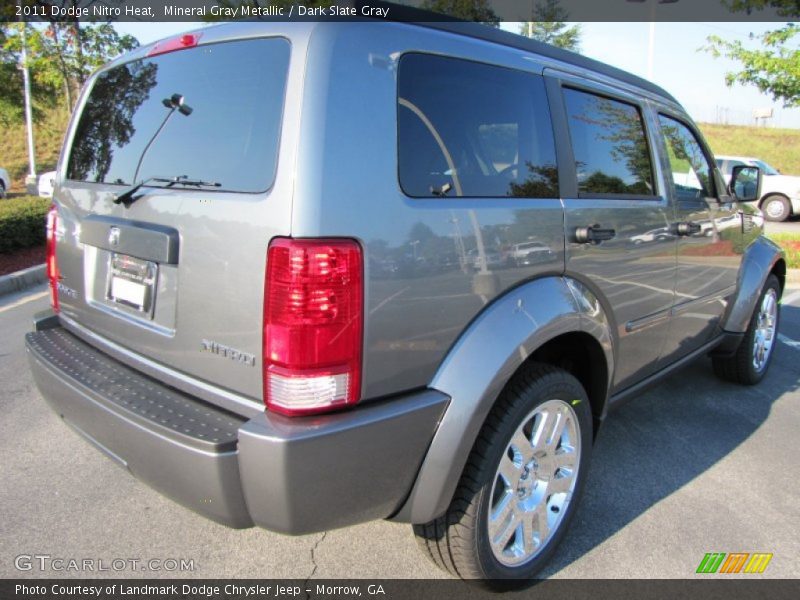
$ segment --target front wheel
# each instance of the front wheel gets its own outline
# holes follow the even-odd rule
[[[744,337],[737,350],[732,356],[714,357],[712,362],[715,373],[722,379],[746,385],[753,385],[759,383],[767,372],[777,340],[777,334],[779,322],[779,308],[780,286],[778,279],[774,274],[770,274],[764,286]]]
[[[578,380],[564,370],[536,363],[519,376],[502,395],[488,417],[479,435],[450,506],[444,515],[426,524],[413,526],[419,544],[437,566],[460,578],[482,580],[491,587],[507,587],[523,583],[543,567],[562,539],[574,512],[583,487],[592,449],[592,415],[587,395]]]

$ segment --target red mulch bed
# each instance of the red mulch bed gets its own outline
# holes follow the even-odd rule
[[[684,256],[731,256],[735,254],[732,240],[724,240],[712,245],[706,245],[694,248],[690,246],[681,249],[680,254]]]
[[[6,254],[0,254],[0,276],[40,264],[45,263],[45,246],[38,246],[19,250]]]

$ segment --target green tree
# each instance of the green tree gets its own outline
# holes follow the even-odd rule
[[[568,19],[569,13],[561,7],[558,0],[541,0],[535,4],[531,15],[534,20],[521,24],[520,33],[524,36],[562,48],[576,52],[580,52],[580,42],[581,30],[579,25],[569,26],[564,22]]]
[[[20,64],[19,46],[18,41],[21,37],[22,27],[26,27],[27,36],[33,36],[37,33],[33,26],[16,23],[0,24],[0,124],[6,126],[22,121],[24,103],[23,94],[23,82],[22,73],[19,68]],[[41,116],[41,109],[52,104],[53,92],[52,87],[45,81],[32,77],[31,86],[34,118]]]
[[[139,46],[138,41],[131,35],[119,35],[110,23],[84,24],[55,22],[42,26],[25,25],[25,38],[28,55],[27,61],[33,84],[33,99],[36,106],[56,105],[59,94],[63,97],[63,103],[69,111],[76,100],[80,88],[91,73],[117,55]],[[21,106],[21,78],[15,79],[11,72],[16,69],[21,60],[23,24],[9,24],[0,32],[0,83],[9,85],[0,85],[0,112],[13,120],[17,115],[11,110],[2,111],[4,105]]]
[[[800,49],[795,39],[800,29],[796,24],[789,23],[784,26],[757,36],[751,34],[750,39],[760,41],[760,48],[750,47],[737,40],[730,41],[718,36],[709,36],[709,45],[701,48],[716,57],[724,56],[738,62],[741,69],[726,73],[726,83],[730,86],[736,83],[755,86],[763,93],[772,95],[773,99],[781,102],[788,107],[800,106]],[[800,0],[726,0],[725,4],[734,12],[745,12],[749,15],[765,10],[772,10],[782,17],[800,17]]]
[[[767,9],[774,9],[780,17],[795,17],[800,16],[800,2],[797,0],[724,0],[724,3],[734,12],[745,12],[749,15],[756,11],[761,11]]]
[[[769,31],[757,37],[751,34],[751,39],[759,39],[761,48],[749,48],[739,40],[729,41],[715,35],[708,38],[709,45],[703,48],[715,57],[723,56],[738,62],[741,66],[740,70],[725,73],[726,84],[730,86],[736,83],[756,86],[762,93],[769,94],[777,101],[782,101],[785,106],[790,107],[800,106],[800,49],[795,39],[800,30],[797,24],[790,23],[781,28]]]
[[[492,9],[489,0],[426,0],[422,5],[423,9],[428,10],[468,21],[480,22],[493,27],[499,27],[500,19]]]

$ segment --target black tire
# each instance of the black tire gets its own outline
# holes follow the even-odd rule
[[[713,357],[712,362],[715,374],[722,379],[744,385],[755,385],[763,379],[769,368],[777,341],[776,339],[780,318],[780,306],[778,302],[780,295],[780,284],[775,274],[770,274],[767,279],[757,302],[745,335],[735,353],[729,356]],[[773,340],[765,362],[761,368],[756,368],[754,357],[757,345],[757,332],[759,325],[760,310],[766,296],[774,292],[776,305]]]
[[[586,392],[576,378],[565,371],[545,364],[533,364],[518,375],[505,390],[488,416],[472,450],[451,504],[444,515],[425,524],[414,526],[415,535],[422,550],[437,566],[457,577],[478,582],[495,589],[508,589],[524,586],[549,560],[566,532],[579,500],[584,485],[592,448],[592,413]],[[502,457],[513,449],[509,445],[518,428],[528,422],[534,410],[544,405],[553,406],[553,400],[562,402],[573,410],[565,412],[561,403],[555,403],[564,413],[575,417],[567,421],[575,424],[575,437],[580,440],[574,486],[561,515],[554,515],[555,527],[539,548],[520,565],[508,566],[498,560],[489,540],[489,511],[496,481],[501,481],[498,471]],[[544,488],[543,513],[549,517],[551,512],[558,513],[549,503],[557,496],[547,494],[560,469],[556,466]],[[515,541],[523,530],[523,524],[516,525],[516,509],[506,530],[520,531],[511,535]],[[530,478],[530,489],[536,491],[538,463],[531,477],[526,467],[524,479]],[[518,486],[516,495],[503,490],[506,499],[517,504]],[[562,452],[563,437],[557,448]],[[534,501],[536,505],[542,508],[542,501]]]
[[[6,188],[3,182],[1,180],[0,183],[0,199],[4,199],[6,196]]]
[[[791,206],[788,199],[779,195],[771,195],[764,198],[760,205],[761,209],[766,220],[774,222],[781,222],[786,220],[791,214]]]

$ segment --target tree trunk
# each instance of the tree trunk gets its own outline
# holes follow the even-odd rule
[[[70,77],[67,66],[64,60],[64,50],[62,47],[57,26],[55,24],[51,26],[53,33],[53,38],[58,57],[60,68],[64,81],[64,93],[68,111],[71,111],[73,106],[73,96],[70,84]]]
[[[73,97],[77,98],[85,76],[85,68],[83,54],[83,46],[82,33],[78,21],[74,21],[71,25],[72,40],[75,45],[74,49],[76,60],[76,67],[74,76],[71,80],[73,88]]]

